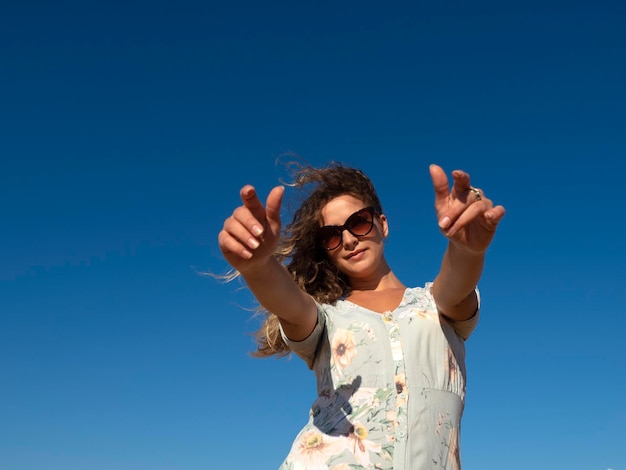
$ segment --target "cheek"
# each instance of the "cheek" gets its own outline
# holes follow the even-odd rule
[[[343,250],[342,249],[341,247],[337,249],[327,253],[328,260],[334,265],[338,267],[341,263],[341,259],[339,255],[339,252]]]
[[[332,252],[327,253],[327,258],[330,263],[337,269],[343,273],[346,273],[346,268],[348,268],[348,262],[342,258],[341,252],[345,254],[342,248],[337,249]]]

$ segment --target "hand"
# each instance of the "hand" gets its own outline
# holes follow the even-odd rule
[[[226,219],[218,237],[219,246],[226,260],[230,263],[232,267],[240,272],[251,269],[273,255],[276,249],[280,235],[281,228],[280,211],[285,187],[279,186],[272,189],[267,198],[265,208],[261,203],[253,186],[246,185],[240,190],[240,195],[243,205],[236,208],[231,216]]]
[[[454,183],[450,192],[447,176],[442,168],[436,165],[430,165],[430,172],[435,192],[435,207],[440,229],[449,240],[461,248],[474,253],[484,253],[491,242],[498,224],[505,214],[505,209],[502,205],[495,206],[491,200],[485,197],[483,191],[472,187],[470,183],[470,175],[458,169],[452,172]],[[475,191],[479,192],[480,196],[475,195]]]

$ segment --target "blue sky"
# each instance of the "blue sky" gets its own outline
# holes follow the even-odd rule
[[[626,355],[622,346],[626,324],[626,245],[622,229],[626,143],[626,6],[618,1],[518,2],[164,2],[30,2],[0,5],[0,398],[0,468],[11,470],[171,470],[277,468],[304,422],[315,393],[313,377],[300,360],[252,360],[253,298],[237,284],[224,285],[198,273],[228,269],[217,248],[217,232],[234,207],[242,184],[254,183],[263,196],[284,175],[274,161],[282,152],[295,152],[317,165],[334,159],[364,169],[376,183],[392,228],[387,248],[390,263],[405,284],[422,285],[434,277],[445,243],[436,227],[428,164],[464,169],[507,214],[490,249],[481,288],[483,303],[481,322],[468,343],[468,393],[462,433],[463,469],[626,470]]]

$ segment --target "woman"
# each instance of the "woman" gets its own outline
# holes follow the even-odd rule
[[[454,170],[452,189],[441,166],[430,165],[439,228],[449,241],[437,277],[423,287],[407,287],[396,277],[384,256],[384,240],[389,234],[388,222],[372,182],[362,171],[335,162],[324,167],[296,166],[294,186],[309,191],[290,224],[282,230],[280,215],[284,186],[273,187],[264,206],[251,184],[240,189],[242,203],[225,222],[218,238],[220,249],[236,275],[241,275],[266,314],[264,323],[257,333],[258,357],[287,355],[291,351],[301,357],[316,374],[318,397],[312,405],[309,420],[295,440],[280,470],[347,469],[460,469],[459,434],[465,394],[465,342],[478,321],[479,298],[476,286],[482,273],[485,253],[506,210],[493,204],[481,191],[471,186],[468,173]]]

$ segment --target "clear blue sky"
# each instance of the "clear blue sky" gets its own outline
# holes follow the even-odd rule
[[[435,276],[446,243],[437,230],[427,164],[464,169],[507,214],[490,249],[482,284],[483,307],[480,325],[468,342],[468,393],[462,433],[463,470],[626,470],[626,355],[623,344],[626,321],[626,243],[623,230],[626,139],[626,3],[618,1],[342,2],[25,1],[0,5],[0,469],[5,470],[137,470],[276,469],[305,420],[315,393],[313,377],[300,360],[252,360],[252,297],[237,284],[224,285],[198,272],[227,270],[217,246],[217,232],[238,201],[238,189],[252,182],[264,196],[282,175],[274,158],[290,150],[319,165],[333,159],[363,168],[377,184],[391,227],[387,258],[405,284],[422,285]]]

